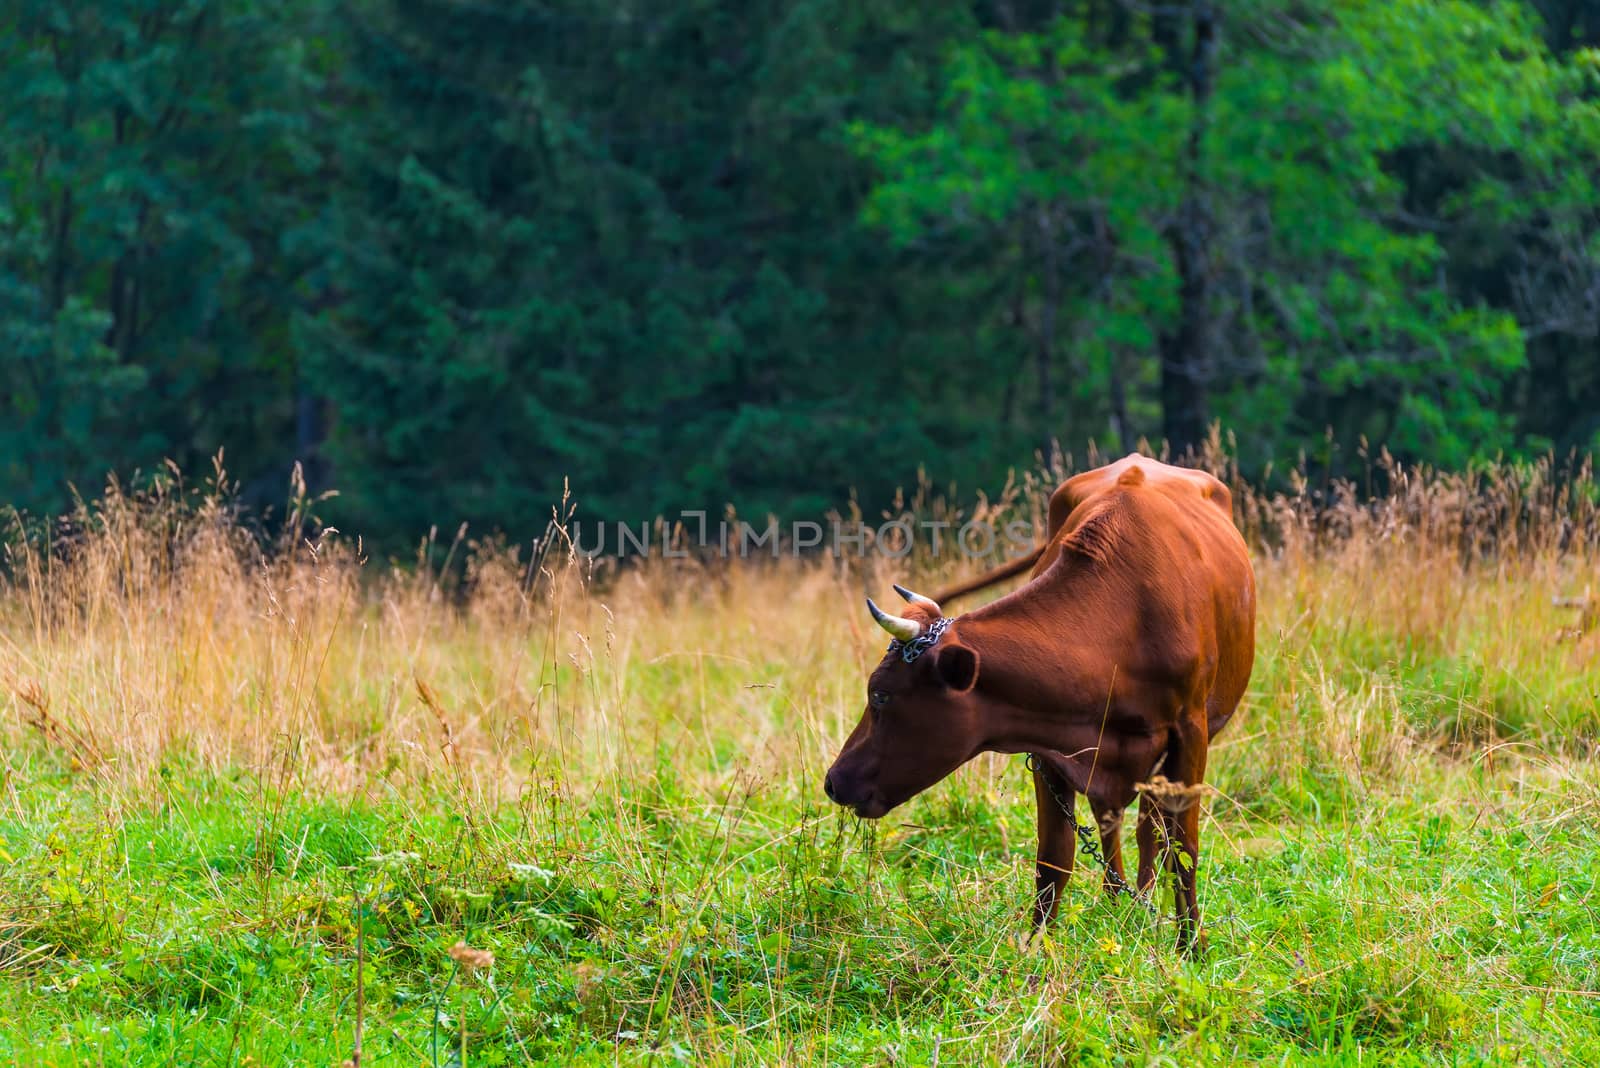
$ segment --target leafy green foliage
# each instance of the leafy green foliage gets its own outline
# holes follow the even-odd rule
[[[1200,136],[1198,185],[1209,206],[1215,295],[1210,314],[1223,343],[1209,386],[1249,461],[1259,464],[1314,447],[1329,426],[1342,441],[1364,434],[1410,457],[1452,465],[1514,446],[1517,416],[1504,405],[1504,390],[1526,361],[1514,308],[1487,306],[1452,283],[1450,259],[1430,221],[1409,210],[1415,192],[1395,166],[1396,157],[1454,155],[1464,163],[1439,207],[1458,226],[1486,216],[1499,226],[1536,226],[1564,205],[1595,204],[1592,161],[1600,157],[1589,75],[1548,55],[1531,20],[1515,5],[1384,3],[1286,7],[1267,1],[1229,12],[1230,42],[1216,61],[1215,94],[1203,115],[1174,70],[1184,62],[1186,42],[1156,13],[1099,30],[1093,20],[1063,15],[1033,34],[993,31],[957,49],[947,66],[941,119],[923,131],[858,125],[857,142],[886,176],[868,202],[867,217],[903,243],[946,228],[973,228],[996,241],[1021,228],[1043,231],[1011,262],[1019,284],[1040,307],[1033,316],[1062,315],[1074,324],[1075,408],[1091,425],[1116,416],[1111,391],[1176,323],[1180,281],[1171,234],[1181,207],[1188,135]]]
[[[590,518],[624,518],[731,503],[747,514],[817,515],[855,494],[870,511],[917,474],[988,486],[1053,440],[1123,449],[1220,420],[1252,473],[1309,454],[1337,471],[1349,462],[1322,444],[1364,436],[1406,457],[1455,467],[1491,454],[1589,447],[1599,438],[1600,128],[1593,21],[1575,4],[1251,1],[1220,8],[1214,47],[1201,50],[1205,5],[931,3],[669,4],[252,3],[0,3],[0,134],[0,500],[54,512],[110,469],[198,468],[223,445],[251,503],[271,502],[297,460],[316,490],[340,488],[325,518],[387,546],[459,519],[534,534],[569,479]]]

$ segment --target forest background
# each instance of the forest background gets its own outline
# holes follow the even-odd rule
[[[3,0],[0,15],[0,500],[43,514],[169,460],[194,473],[222,446],[247,504],[277,502],[296,461],[316,491],[337,487],[323,518],[388,547],[460,521],[533,535],[570,479],[589,518],[632,520],[689,507],[813,517],[855,495],[868,510],[919,477],[985,490],[1052,449],[1191,448],[1219,424],[1247,478],[1267,481],[1290,467],[1349,474],[1365,440],[1403,460],[1459,470],[1479,459],[1593,450],[1600,436],[1600,3],[1400,0],[1184,1],[610,0],[606,2]]]

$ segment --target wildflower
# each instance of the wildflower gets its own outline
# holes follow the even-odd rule
[[[463,941],[458,941],[449,950],[449,956],[466,972],[470,975],[491,969],[494,963],[494,955],[492,951],[472,948]]]

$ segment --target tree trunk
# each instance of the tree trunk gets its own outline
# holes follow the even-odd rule
[[[1060,283],[1057,246],[1053,212],[1046,208],[1039,212],[1040,254],[1043,271],[1043,297],[1036,340],[1036,360],[1038,380],[1041,452],[1047,465],[1054,463],[1054,450],[1059,431],[1055,423],[1055,396],[1053,366],[1055,361],[1054,344],[1060,297]]]
[[[1027,365],[1026,350],[1023,356],[1013,363],[1007,375],[1002,396],[1000,425],[1008,429],[1013,427],[1016,413],[1018,384]],[[1019,284],[1012,298],[1008,325],[1018,336],[1025,336],[1026,325],[1025,302],[1025,285]]]
[[[321,449],[328,436],[328,406],[303,379],[295,384],[295,457],[301,463],[303,476],[309,492],[313,494],[319,493],[329,485],[330,473]]]
[[[1211,279],[1210,238],[1212,223],[1202,157],[1213,85],[1218,16],[1209,0],[1194,0],[1191,6],[1193,45],[1186,73],[1193,111],[1182,165],[1185,194],[1177,218],[1168,233],[1179,277],[1180,312],[1176,329],[1161,339],[1161,396],[1163,411],[1163,432],[1174,455],[1196,448],[1205,440],[1209,420],[1207,391],[1212,365]]]
[[[1132,435],[1127,408],[1127,393],[1124,375],[1124,358],[1120,345],[1114,344],[1108,347],[1107,360],[1108,399],[1110,431],[1119,452],[1127,452],[1132,446]],[[1099,274],[1098,288],[1101,299],[1110,300],[1115,266],[1115,240],[1104,211],[1098,210],[1093,214],[1095,258]]]
[[[1114,350],[1110,358],[1111,364],[1108,370],[1109,375],[1110,429],[1116,440],[1116,447],[1119,452],[1127,453],[1132,447],[1132,437],[1127,410],[1126,388],[1123,376],[1122,360]]]
[[[294,391],[295,431],[295,458],[302,466],[302,473],[309,491],[314,495],[331,486],[335,476],[332,463],[324,449],[330,434],[335,413],[332,403],[317,388],[302,358],[297,361]],[[314,318],[320,318],[331,313],[345,302],[347,294],[339,288],[330,288],[322,291],[307,307],[307,313]]]

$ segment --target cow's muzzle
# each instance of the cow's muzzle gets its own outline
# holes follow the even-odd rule
[[[891,807],[883,803],[875,790],[856,790],[837,779],[831,771],[825,776],[823,785],[826,796],[835,803],[842,806],[852,808],[857,816],[869,819],[877,819],[887,813]]]

